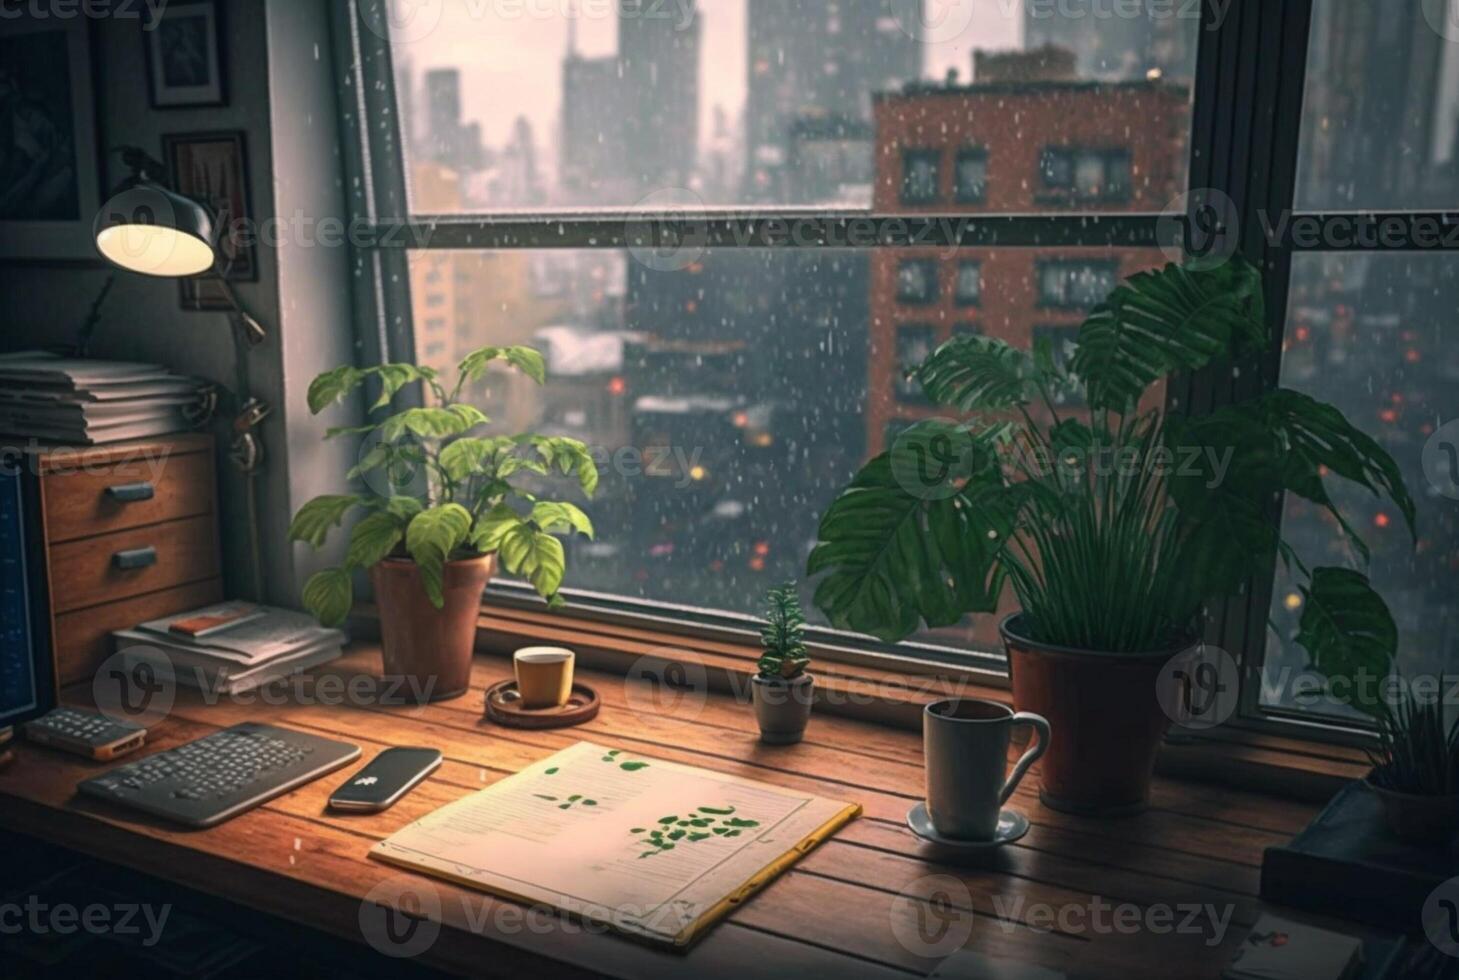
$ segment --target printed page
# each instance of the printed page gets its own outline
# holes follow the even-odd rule
[[[680,944],[691,941],[702,919],[716,917],[778,872],[788,855],[792,859],[860,811],[857,806],[581,742],[514,776],[430,814],[375,846],[373,857],[437,873],[472,886],[529,901],[544,902],[659,941]]]

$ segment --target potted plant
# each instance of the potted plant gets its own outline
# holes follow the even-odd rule
[[[352,610],[354,571],[369,569],[380,615],[385,675],[409,679],[418,697],[436,701],[458,696],[467,690],[482,591],[499,563],[511,574],[523,576],[556,608],[566,557],[559,535],[594,533],[590,518],[573,503],[540,499],[519,484],[527,477],[572,476],[587,497],[594,493],[600,476],[587,446],[573,439],[543,435],[481,436],[472,434],[489,421],[480,410],[460,400],[464,386],[480,379],[494,362],[504,362],[542,384],[546,380],[543,356],[528,347],[485,347],[470,354],[458,365],[456,385],[448,391],[435,369],[411,364],[387,364],[370,368],[341,367],[315,378],[308,391],[309,410],[316,414],[371,381],[380,388],[370,414],[389,413],[362,427],[330,430],[325,438],[364,434],[367,448],[346,478],[365,484],[362,493],[322,496],[305,504],[293,519],[288,538],[319,547],[349,513],[364,512],[351,531],[344,563],[313,575],[303,588],[302,603],[326,625],[339,625]],[[429,404],[390,411],[397,395],[414,384],[430,395]]]
[[[1377,715],[1379,744],[1368,754],[1374,767],[1364,782],[1381,800],[1387,825],[1399,839],[1422,845],[1442,844],[1459,832],[1459,719],[1445,727],[1442,692],[1431,698],[1420,698],[1404,685],[1404,694],[1391,706],[1383,701]]]
[[[1301,587],[1303,606],[1297,640],[1321,672],[1366,663],[1383,675],[1396,638],[1387,609],[1362,571],[1344,567],[1309,567],[1281,537],[1279,501],[1284,492],[1304,497],[1330,513],[1359,565],[1368,549],[1326,490],[1327,480],[1347,480],[1392,501],[1413,530],[1414,506],[1393,458],[1334,408],[1295,391],[1277,388],[1194,417],[1156,404],[1156,384],[1168,376],[1221,364],[1231,373],[1260,374],[1259,361],[1270,349],[1261,275],[1239,256],[1223,264],[1195,263],[1134,275],[1087,317],[1066,360],[1041,343],[1029,353],[986,335],[954,339],[936,350],[914,373],[929,398],[960,417],[919,422],[865,466],[825,513],[807,570],[822,577],[814,597],[833,625],[897,642],[920,627],[951,627],[970,613],[994,613],[1007,585],[1021,610],[1001,623],[1017,708],[1047,717],[1054,734],[1040,771],[1046,804],[1077,812],[1112,813],[1144,806],[1156,751],[1170,720],[1156,701],[1157,677],[1173,657],[1199,642],[1204,604],[1234,595],[1278,557]]]
[[[752,696],[762,741],[768,744],[792,744],[801,741],[807,724],[813,699],[814,679],[807,671],[809,661],[804,640],[805,622],[795,584],[789,583],[768,590],[766,622],[761,632],[762,654],[757,663],[758,671],[752,678]]]

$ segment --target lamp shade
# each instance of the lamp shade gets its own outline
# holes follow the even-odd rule
[[[93,228],[97,250],[108,261],[128,271],[162,277],[187,277],[205,272],[213,267],[216,257],[213,245],[213,221],[206,208],[149,180],[138,180],[114,194],[98,212]]]

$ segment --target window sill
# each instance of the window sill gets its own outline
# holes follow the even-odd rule
[[[548,644],[571,647],[585,668],[746,697],[759,648],[736,642],[537,610],[485,605],[478,620],[477,653],[503,657],[524,646]],[[1224,785],[1305,802],[1325,803],[1345,783],[1364,777],[1369,767],[1363,750],[1250,730],[1231,724],[1209,732],[1169,735],[1157,761],[1157,773],[1179,779]],[[944,697],[980,698],[1012,706],[1012,691],[983,672],[911,660],[903,670],[820,658],[812,664],[817,683],[816,711],[919,732],[925,704]],[[367,631],[379,632],[375,607],[358,606],[356,620]]]

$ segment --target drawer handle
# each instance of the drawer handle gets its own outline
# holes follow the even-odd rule
[[[120,570],[133,570],[149,567],[156,564],[158,559],[156,548],[150,546],[142,548],[114,553],[112,560],[114,567]]]
[[[140,482],[108,487],[106,493],[113,499],[120,502],[139,502],[153,499],[155,492],[154,486],[149,482]]]

